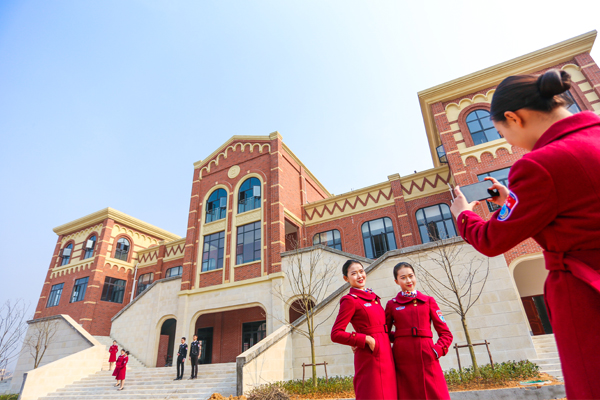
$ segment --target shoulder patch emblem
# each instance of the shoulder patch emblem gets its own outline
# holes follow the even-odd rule
[[[353,294],[351,294],[349,295],[355,298],[357,298],[357,295]]]
[[[401,310],[405,309],[405,306],[399,306],[401,307],[397,307],[396,310]]]
[[[441,310],[437,310],[436,312],[439,318],[442,322],[446,323],[445,319],[442,314],[442,311]]]
[[[510,216],[517,205],[518,203],[518,199],[516,195],[511,191],[510,191],[508,196],[497,217],[498,221],[506,221]]]
[[[364,306],[367,307],[371,307],[372,306],[371,303],[365,303]]]

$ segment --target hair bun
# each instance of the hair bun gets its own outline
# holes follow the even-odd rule
[[[552,69],[539,76],[537,83],[539,92],[542,97],[551,98],[570,89],[571,85],[571,77],[569,73],[563,70]]]

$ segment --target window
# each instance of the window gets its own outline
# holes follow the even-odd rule
[[[259,179],[254,177],[246,180],[241,186],[239,190],[238,203],[238,213],[242,213],[248,211],[261,207],[261,184]]]
[[[53,285],[52,287],[49,296],[47,304],[47,308],[51,307],[58,306],[62,292],[64,284],[65,283],[59,283],[61,284]]]
[[[222,219],[226,217],[227,209],[227,192],[223,189],[217,189],[210,195],[207,202],[206,211],[206,223],[210,222],[215,221]]]
[[[335,249],[342,250],[340,231],[336,229],[316,234],[313,238],[313,245],[322,244]]]
[[[236,264],[241,264],[259,260],[261,259],[261,221],[238,227],[237,232]]]
[[[130,246],[130,242],[125,238],[120,238],[117,242],[117,244],[115,254],[115,258],[123,261],[127,261],[128,259],[128,254]]]
[[[436,205],[420,209],[416,213],[417,222],[419,229],[422,243],[427,243],[456,236],[456,231],[449,206],[445,204]]]
[[[126,285],[126,281],[115,278],[110,277],[106,277],[102,293],[101,300],[116,303],[122,303]]]
[[[93,256],[95,244],[97,239],[95,235],[94,235],[87,240],[84,245],[85,254],[84,255],[84,259],[90,258]]]
[[[492,177],[499,181],[504,186],[508,187],[508,178],[510,167],[499,170],[490,172],[478,175],[478,180],[481,181],[485,180],[486,177]],[[494,212],[501,207],[491,202],[486,201],[489,211]]]
[[[577,104],[570,91],[566,91],[565,94],[570,100],[571,104],[567,107],[568,111],[569,111],[573,114],[575,114],[581,112],[581,110],[579,106]]]
[[[447,164],[448,162],[446,153],[443,145],[441,145],[437,147],[436,150],[440,163],[445,164],[443,163]]]
[[[378,258],[386,252],[397,248],[396,245],[392,222],[390,218],[386,217],[366,222],[362,225],[362,232],[366,257],[372,259]]]
[[[72,303],[84,300],[84,298],[87,286],[89,277],[84,277],[86,278],[81,278],[76,280],[74,285],[72,294],[70,302]]]
[[[73,246],[73,244],[71,243],[63,249],[61,255],[62,259],[61,266],[66,265],[69,263],[71,257]]]
[[[168,269],[166,272],[166,276],[167,278],[172,277],[181,276],[182,274],[182,266],[176,266],[178,267],[173,267]]]
[[[491,120],[489,111],[483,110],[475,110],[468,114],[466,118],[466,123],[470,132],[474,145],[480,144],[495,140],[500,139],[500,135],[494,127]]]
[[[140,275],[138,279],[138,282],[136,292],[136,296],[137,296],[147,288],[153,281],[153,273],[147,273],[149,274]]]
[[[266,337],[266,321],[256,321],[258,322],[243,323],[242,332],[242,352],[246,351],[253,346]]]
[[[224,248],[224,242],[225,232],[223,231],[214,234],[208,235],[204,237],[204,242],[202,262],[202,272],[220,269],[223,267]]]

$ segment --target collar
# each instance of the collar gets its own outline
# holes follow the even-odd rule
[[[533,151],[545,146],[552,142],[577,131],[583,129],[596,125],[600,125],[600,117],[589,111],[583,111],[555,122],[538,140],[532,150]]]
[[[427,299],[427,296],[422,293],[418,291],[417,292],[416,297],[407,297],[402,294],[400,291],[394,299],[393,298],[394,302],[403,304],[405,303],[409,303],[416,299],[426,303]]]
[[[378,298],[378,297],[373,291],[369,290],[369,291],[357,289],[355,288],[350,288],[349,294],[353,296],[354,297],[358,297],[364,300],[371,301],[372,301]]]

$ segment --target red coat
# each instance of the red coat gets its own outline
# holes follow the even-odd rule
[[[531,236],[544,250],[546,267],[550,272],[545,284],[545,298],[559,351],[568,399],[600,399],[600,360],[594,352],[600,327],[600,117],[590,112],[582,112],[554,123],[538,140],[533,150],[513,165],[509,175],[511,197],[505,206],[494,214],[487,223],[474,212],[464,211],[457,219],[459,232],[463,238],[481,252],[489,256],[500,255]]]
[[[117,357],[116,355],[118,351],[118,346],[114,345],[113,345],[109,348],[110,357],[109,355],[109,362],[111,363],[116,361]]]
[[[124,380],[126,375],[126,367],[128,360],[128,356],[126,355],[120,355],[117,360],[116,362],[116,366],[114,371],[112,375],[116,377],[116,380]]]
[[[390,342],[385,325],[385,314],[379,297],[373,293],[351,288],[349,294],[341,297],[339,313],[333,326],[331,340],[336,343],[357,347],[354,357],[355,374],[354,379],[354,385],[356,400],[366,400],[383,399],[396,400],[396,379]],[[372,336],[377,341],[373,352],[366,343],[366,335]],[[356,332],[348,333],[345,329],[350,322]]]
[[[389,334],[394,338],[393,352],[396,371],[398,400],[419,399],[451,399],[448,390],[444,375],[438,360],[441,356],[446,355],[453,339],[435,299],[418,292],[414,298],[404,296],[400,293],[393,299],[388,302],[385,309],[386,323],[389,332],[395,327],[394,332]],[[435,345],[433,344],[431,326],[432,322],[439,337]]]

